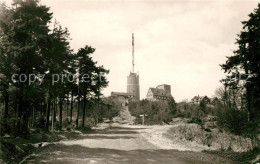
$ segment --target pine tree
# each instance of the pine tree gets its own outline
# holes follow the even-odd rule
[[[260,38],[260,4],[258,4],[258,8],[253,11],[253,12],[249,14],[249,20],[242,22],[243,26],[242,30],[238,36],[236,43],[238,46],[238,50],[234,51],[234,55],[230,57],[227,57],[227,60],[225,64],[221,65],[222,69],[229,74],[225,80],[225,85],[233,88],[237,88],[241,83],[238,81],[243,81],[242,87],[246,88],[247,107],[249,115],[249,120],[253,120],[259,117],[260,111],[259,113],[260,99]]]
[[[13,116],[13,127],[16,127],[17,134],[27,132],[30,126],[36,126],[49,130],[51,114],[52,116],[52,125],[53,129],[56,119],[56,114],[59,115],[59,128],[62,129],[64,100],[67,100],[67,113],[68,111],[68,99],[70,99],[70,122],[72,122],[74,96],[78,98],[78,109],[76,123],[78,128],[79,113],[81,108],[80,101],[83,96],[83,119],[82,126],[84,126],[85,113],[87,105],[87,101],[100,99],[102,88],[106,87],[108,83],[105,75],[109,72],[101,66],[97,66],[90,56],[95,50],[89,46],[81,49],[75,55],[69,45],[69,33],[67,28],[62,28],[60,24],[55,22],[51,31],[49,25],[52,18],[52,14],[46,6],[39,4],[38,0],[14,0],[12,8],[8,8],[4,5],[0,5],[0,86],[1,96],[4,100],[5,109],[3,123],[4,127],[4,132],[8,132],[8,122]],[[79,76],[79,80],[84,82],[77,82],[77,80],[68,81],[67,75],[74,75],[77,73],[84,74],[84,76]],[[35,76],[31,83],[28,78],[31,75]],[[54,80],[54,76],[59,79]],[[14,110],[13,114],[10,110]]]
[[[2,53],[4,53],[3,58],[1,62],[3,68],[5,64],[4,60],[9,60],[8,63],[10,67],[9,71],[2,69],[3,74],[10,74],[4,79],[8,79],[12,78],[11,83],[9,80],[8,84],[18,89],[16,89],[18,97],[18,113],[17,128],[18,132],[21,131],[25,131],[28,127],[28,118],[30,113],[31,107],[31,103],[36,95],[40,94],[42,90],[37,83],[31,85],[28,79],[29,75],[32,74],[36,75],[43,74],[45,71],[43,56],[45,55],[45,47],[48,34],[49,30],[48,25],[52,17],[52,13],[49,13],[49,9],[45,6],[39,5],[38,1],[31,0],[27,0],[23,1],[14,1],[13,7],[4,13],[8,13],[8,17],[6,16],[4,17],[10,19],[8,24],[1,20],[1,28],[3,33],[2,38],[5,38],[1,47],[3,49]],[[11,76],[16,74],[18,75],[13,78]],[[22,74],[25,75],[20,78]]]
[[[82,127],[86,126],[85,125],[85,117],[86,111],[87,101],[93,99],[99,99],[101,95],[101,92],[102,88],[106,87],[108,83],[108,82],[105,76],[109,71],[103,68],[103,66],[96,66],[97,62],[94,62],[91,56],[90,55],[94,53],[95,49],[89,46],[85,46],[85,48],[80,48],[77,54],[78,59],[79,83],[80,87],[79,88],[80,95],[84,96],[83,97],[83,101],[82,122]]]

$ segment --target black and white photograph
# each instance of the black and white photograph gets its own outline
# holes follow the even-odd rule
[[[36,164],[40,163],[55,164],[246,164],[260,164],[260,0],[57,0],[0,0],[0,164]]]

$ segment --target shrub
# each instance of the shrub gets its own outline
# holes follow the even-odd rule
[[[209,115],[217,116],[216,112],[218,109],[214,106],[210,106],[203,103],[199,104],[192,104],[185,102],[181,102],[177,104],[177,107],[176,112],[174,116],[177,117],[191,118],[192,119],[198,118],[198,119],[202,120]],[[191,123],[196,123],[196,121],[194,120],[195,122],[192,121]]]
[[[241,110],[231,109],[222,109],[224,110],[220,110],[218,114],[217,121],[218,125],[227,130],[231,132],[232,133],[240,135],[243,134],[244,129],[247,125],[248,121],[248,117],[247,113]]]
[[[139,102],[130,102],[129,105],[129,110],[131,114],[137,118],[136,121],[136,123],[140,123],[142,122],[140,116],[141,115],[146,114],[145,120],[145,124],[161,124],[164,122],[166,123],[172,121],[172,119],[176,111],[176,105],[174,99],[172,99],[168,101],[154,101],[142,100]]]
[[[190,123],[195,123],[201,125],[202,124],[202,120],[200,118],[196,117],[192,117],[192,119],[187,122]]]
[[[244,152],[252,150],[257,147],[258,143],[257,144],[257,140],[246,137],[240,136],[225,132],[221,132],[216,130],[209,132],[205,131],[200,125],[194,124],[183,124],[181,125],[172,127],[172,128],[168,130],[166,135],[168,138],[173,139],[179,143],[183,143],[188,142],[190,146],[198,147],[204,146],[208,146],[203,148],[205,149],[216,150],[231,150],[237,152]]]

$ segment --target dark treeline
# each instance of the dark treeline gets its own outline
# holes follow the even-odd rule
[[[94,102],[98,104],[100,100],[102,88],[106,87],[108,83],[106,76],[109,72],[102,66],[98,66],[91,56],[94,53],[95,49],[89,46],[79,49],[77,53],[74,53],[69,44],[69,34],[68,30],[55,21],[51,27],[52,14],[46,6],[42,5],[36,0],[23,0],[19,1],[14,1],[10,8],[1,3],[0,14],[0,84],[1,97],[0,101],[1,105],[1,134],[8,133],[17,134],[26,133],[32,127],[38,127],[47,130],[55,128],[61,129],[65,126],[62,124],[66,121],[70,123],[74,122],[77,127],[85,127],[85,114],[89,105]]]

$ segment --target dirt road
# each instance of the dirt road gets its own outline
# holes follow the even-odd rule
[[[211,163],[223,163],[223,159],[216,156],[201,152],[181,151],[170,149],[162,149],[152,144],[144,138],[141,133],[146,127],[139,128],[133,127],[115,127],[103,130],[96,130],[89,134],[79,134],[75,137],[67,140],[46,145],[41,148],[40,151],[36,152],[24,160],[23,163],[98,163],[102,164],[107,163],[107,164],[114,163],[158,163],[162,164],[167,163],[176,164]]]

